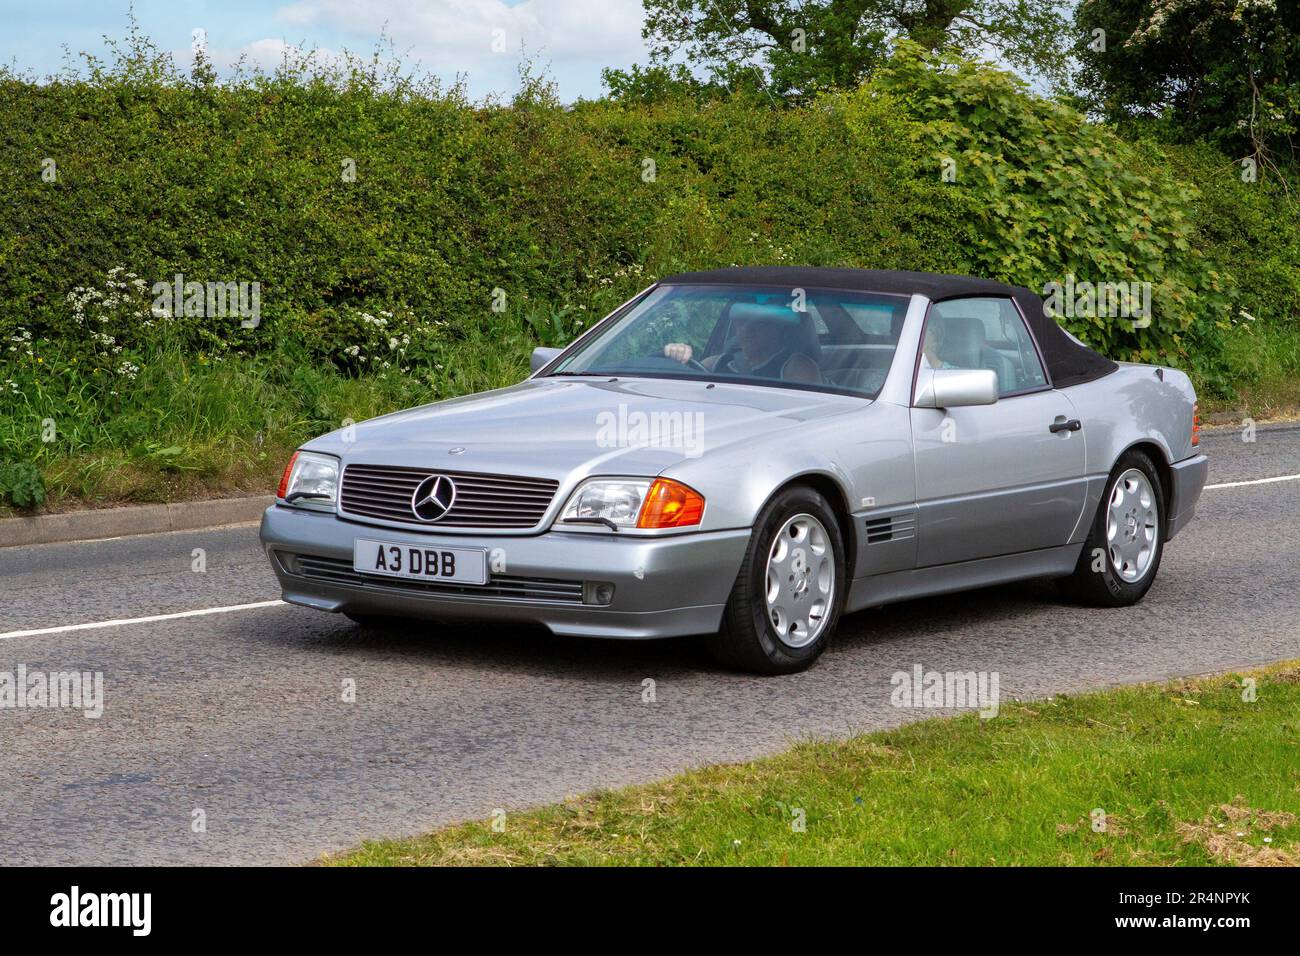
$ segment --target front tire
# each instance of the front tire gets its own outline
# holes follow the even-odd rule
[[[1073,574],[1058,582],[1063,592],[1079,602],[1104,607],[1134,606],[1147,592],[1153,583],[1161,561],[1164,539],[1165,500],[1155,464],[1145,452],[1131,450],[1121,457],[1109,477],[1088,537]]]
[[[724,666],[764,674],[789,674],[808,668],[822,653],[833,634],[845,601],[847,588],[843,536],[833,510],[823,496],[807,487],[794,487],[778,493],[760,513],[725,610],[720,631],[705,640],[711,653]]]

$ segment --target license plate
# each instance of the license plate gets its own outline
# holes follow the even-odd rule
[[[451,582],[463,584],[482,585],[487,582],[486,553],[484,549],[451,548],[422,546],[358,539],[354,543],[354,570],[360,573],[427,581]]]

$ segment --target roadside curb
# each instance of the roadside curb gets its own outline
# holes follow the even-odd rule
[[[1256,432],[1285,431],[1292,431],[1300,428],[1300,420],[1285,419],[1287,420],[1269,420],[1257,423],[1255,427]],[[1240,431],[1245,427],[1241,422],[1234,421],[1230,422],[1214,422],[1201,425],[1202,433],[1227,433]]]
[[[263,512],[275,499],[269,496],[206,500],[94,510],[87,510],[56,514],[0,519],[0,548],[16,546],[102,539],[130,535],[196,530],[257,521]]]
[[[1248,409],[1243,408],[1213,412],[1202,416],[1202,427],[1231,428],[1244,427],[1246,422],[1253,419]],[[1300,420],[1300,408],[1289,406],[1279,410],[1273,418],[1255,419],[1257,428],[1263,429],[1269,426],[1295,426]]]

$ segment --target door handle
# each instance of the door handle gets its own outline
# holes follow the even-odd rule
[[[1077,419],[1071,419],[1066,421],[1057,421],[1049,425],[1049,432],[1056,433],[1063,431],[1078,431],[1082,427],[1081,422]]]

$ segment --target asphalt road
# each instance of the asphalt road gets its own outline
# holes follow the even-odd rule
[[[1049,585],[1033,582],[859,613],[843,620],[839,641],[810,673],[766,680],[717,672],[690,639],[651,644],[561,640],[531,629],[414,627],[398,635],[363,631],[345,619],[282,605],[36,636],[4,636],[10,632],[274,600],[279,595],[250,527],[127,538],[104,542],[0,549],[0,671],[102,671],[105,713],[97,720],[70,709],[0,709],[0,864],[294,863],[377,836],[415,834],[452,821],[553,801],[586,790],[652,780],[691,766],[756,757],[808,736],[843,735],[935,715],[891,706],[891,673],[913,669],[999,671],[1003,700],[1220,670],[1300,657],[1300,480],[1206,490],[1197,519],[1167,548],[1158,580],[1144,602],[1133,610],[1103,611],[1063,606]],[[1300,474],[1300,426],[1261,429],[1252,445],[1231,431],[1207,434],[1212,484]],[[655,681],[655,702],[642,702],[644,679]],[[195,548],[205,551],[206,571],[193,571]],[[348,680],[356,682],[356,702],[341,700]],[[195,810],[203,811],[206,832],[194,832]]]

